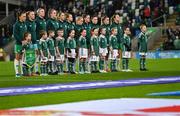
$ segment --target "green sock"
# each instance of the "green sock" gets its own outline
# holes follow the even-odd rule
[[[23,73],[24,75],[28,75],[28,70],[27,66],[23,65],[22,68],[23,69]]]
[[[128,68],[129,64],[129,59],[126,59],[126,69],[129,69],[129,66]]]
[[[123,69],[126,69],[126,59],[124,57],[122,60],[122,65]]]
[[[41,64],[40,68],[41,74],[44,74],[43,68],[43,64]]]
[[[72,63],[68,62],[68,71],[71,72],[71,64]]]
[[[145,61],[146,61],[144,57],[143,59],[143,69],[145,69]]]
[[[57,64],[58,73],[62,72],[61,71],[61,69],[60,64]]]
[[[104,60],[101,59],[99,62],[99,64],[100,70],[104,70]]]
[[[61,73],[63,73],[63,64],[61,62],[60,67]]]
[[[97,71],[97,62],[95,60],[94,65],[94,70]]]
[[[83,61],[83,70],[85,73],[86,69],[86,61]]]
[[[140,58],[140,69],[143,69],[143,58]]]
[[[110,64],[111,72],[113,69],[113,60],[111,60]]]
[[[82,67],[83,64],[81,60],[79,63],[79,72],[83,72],[83,65]]]
[[[114,60],[114,69],[117,70],[117,60]]]

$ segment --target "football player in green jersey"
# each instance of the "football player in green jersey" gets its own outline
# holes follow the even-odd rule
[[[148,37],[146,32],[147,30],[146,25],[143,24],[140,26],[141,32],[138,37],[139,50],[140,60],[140,70],[143,71],[147,71],[146,66],[145,67],[146,63],[146,58],[148,47],[147,49],[148,41]]]
[[[59,29],[61,29],[62,28],[64,32],[62,33],[64,33],[63,36],[65,40],[66,43],[68,36],[68,29],[67,31],[68,26],[66,20],[66,16],[64,12],[60,12],[58,13],[58,17]]]
[[[24,11],[18,13],[18,18],[16,22],[13,26],[13,35],[15,39],[16,43],[15,44],[15,50],[14,48],[15,52],[14,67],[16,75],[16,77],[20,77],[23,72],[22,67],[22,59],[21,61],[22,55],[22,42],[26,42],[27,41],[22,41],[23,37],[25,32],[27,32],[27,27],[25,23],[26,19],[26,12],[22,12]],[[21,72],[19,72],[19,67],[21,70]]]
[[[100,59],[99,64],[100,72],[102,73],[106,73],[105,64],[106,57],[108,52],[107,45],[107,39],[105,35],[106,35],[106,28],[100,28],[99,44],[100,49],[99,47]]]
[[[90,43],[91,49],[91,59],[90,57],[91,71],[92,73],[96,73],[100,71],[98,71],[98,66],[97,66],[99,59],[99,40],[98,36],[99,32],[99,28],[93,28],[92,30],[92,34]]]
[[[130,33],[131,35],[130,28],[129,27],[125,27],[124,30],[124,36],[122,42],[122,66],[123,70],[121,70],[126,72],[133,71],[129,69],[129,60],[131,57],[131,42]]]
[[[39,8],[37,11],[37,16],[35,21],[36,23],[36,34],[38,42],[39,42],[40,38],[40,32],[42,31],[46,31],[46,25],[45,14],[45,10],[43,8]]]
[[[91,22],[91,26],[92,30],[94,28],[99,28],[100,27],[98,23],[98,18],[95,14],[94,16],[92,16]]]
[[[83,25],[83,17],[79,16],[81,17],[77,17],[76,20],[75,30],[76,36],[75,34],[76,43],[78,43],[78,40],[81,35],[81,32],[80,31],[84,28]]]
[[[119,55],[118,50],[118,40],[116,36],[117,34],[117,28],[112,28],[111,31],[111,35],[109,40],[109,44],[110,50],[109,59],[111,60],[110,67],[110,68],[112,72],[116,72],[117,70],[117,59]]]
[[[121,47],[122,49],[122,44],[123,34],[123,30],[120,22],[121,20],[120,19],[120,15],[119,14],[115,14],[112,16],[112,20],[111,29],[113,28],[117,28],[117,35],[116,35],[118,43],[118,47],[119,57],[117,60],[117,65],[119,71],[120,68],[120,60],[122,52]]]
[[[87,69],[86,64],[88,63],[86,63],[88,56],[87,39],[86,41],[86,30],[84,29],[81,30],[81,35],[79,39],[78,45],[79,49],[79,74],[82,74],[87,73]]]
[[[47,74],[48,72],[48,68],[47,64],[48,62],[48,58],[49,52],[47,43],[46,39],[47,41],[47,32],[43,30],[40,32],[40,35],[39,45],[40,57],[40,66],[41,64],[40,68],[41,72],[41,76],[45,76],[49,75]]]
[[[31,37],[32,45],[33,43],[36,50],[36,57],[35,70],[36,74],[39,74],[39,63],[38,50],[37,41],[36,30],[37,32],[36,28],[37,26],[35,22],[35,15],[34,11],[28,11],[27,16],[26,24],[27,28],[27,33],[28,31],[31,35]]]
[[[56,60],[57,64],[58,74],[61,75],[62,75],[64,70],[63,66],[64,68],[65,54],[64,56],[65,52],[65,40],[63,36],[64,32],[62,28],[60,29],[58,29],[57,34],[56,40],[55,45],[56,43],[55,47],[56,45]]]
[[[68,72],[72,74],[76,74],[75,70],[75,66],[76,54],[76,42],[74,38],[75,36],[75,30],[70,30],[68,39],[67,40],[67,46],[66,47],[67,51],[68,65]]]
[[[49,70],[49,74],[54,74],[52,75],[56,74],[56,72],[55,59],[56,53],[55,46],[54,39],[53,39],[55,35],[55,32],[53,30],[49,30],[48,33],[47,43],[49,52],[48,64],[49,68],[48,66]]]
[[[109,67],[107,66],[109,66],[108,62],[109,50],[109,39],[111,32],[110,24],[110,20],[108,16],[104,16],[102,19],[102,23],[101,26],[102,28],[106,28],[106,32],[105,37],[107,38],[107,42],[108,54],[106,56],[106,66],[105,64],[106,68],[106,71],[109,71]]]
[[[28,32],[27,31],[24,35],[23,41],[26,41],[26,43],[22,45],[22,50],[23,54],[22,55],[22,60],[23,64],[22,62],[23,72],[23,76],[37,76],[34,72],[34,67],[36,60],[36,49],[34,45],[31,40],[31,36],[32,37],[30,33]]]
[[[50,9],[48,13],[49,20],[48,18],[47,23],[47,31],[52,30],[55,32],[58,30],[59,26],[59,24],[57,20],[57,11],[54,9]]]
[[[83,26],[86,31],[86,36],[87,44],[88,50],[90,48],[90,44],[91,32],[92,27],[91,26],[90,19],[90,15],[86,14],[84,17],[84,21]]]
[[[37,38],[37,44],[39,48],[40,33],[42,31],[46,31],[46,23],[45,16],[45,12],[44,8],[39,8],[37,11],[37,16],[35,21],[36,23],[36,38],[37,36],[36,40]],[[35,64],[39,64],[40,58],[40,54],[38,50],[37,55],[36,61],[37,63]],[[37,67],[39,65],[34,66],[36,67],[36,70],[38,70]],[[35,72],[38,74],[39,74],[37,71]]]

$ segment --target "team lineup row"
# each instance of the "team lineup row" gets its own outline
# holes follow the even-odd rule
[[[83,22],[83,17],[78,17],[76,20],[76,25],[72,24],[73,19],[71,14],[68,14],[65,21],[65,13],[60,13],[61,20],[57,21],[56,19],[57,14],[55,9],[51,9],[49,13],[49,18],[46,22],[44,18],[43,19],[44,9],[39,8],[37,12],[39,14],[35,20],[35,15],[33,11],[29,11],[27,14],[23,12],[18,15],[18,19],[14,26],[13,33],[14,37],[16,41],[15,50],[16,57],[14,61],[16,75],[18,78],[21,74],[28,75],[33,72],[35,66],[35,72],[39,72],[39,60],[40,62],[40,69],[41,75],[47,75],[47,73],[54,74],[58,72],[59,74],[63,74],[64,70],[64,63],[66,68],[65,70],[71,73],[75,73],[75,65],[77,62],[79,66],[78,71],[80,74],[94,72],[98,72],[98,63],[100,72],[105,72],[108,66],[108,62],[110,62],[110,71],[117,71],[117,65],[119,65],[119,60],[122,55],[122,65],[123,71],[129,71],[128,66],[129,58],[131,58],[131,41],[130,36],[131,32],[129,27],[122,28],[119,22],[119,15],[117,14],[113,16],[113,22],[110,26],[109,22],[109,18],[105,16],[102,18],[104,23],[100,26],[96,23],[95,25],[93,19],[96,20],[96,15],[92,19],[92,23],[90,23],[90,18],[89,14],[84,17],[84,25]],[[147,50],[147,43],[146,26],[142,24],[140,28],[142,32],[139,35],[139,50],[141,58],[140,61],[140,70],[146,70],[145,65],[145,58]],[[22,72],[19,74],[19,66]],[[26,14],[28,18],[26,21]]]

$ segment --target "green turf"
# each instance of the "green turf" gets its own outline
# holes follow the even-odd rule
[[[38,77],[31,77],[15,78],[14,75],[13,62],[0,62],[0,87],[4,87],[21,86],[29,85],[48,84],[57,83],[80,82],[86,81],[109,80],[118,80],[123,79],[140,78],[153,77],[172,76],[176,76],[180,75],[180,59],[161,59],[155,60],[149,59],[147,62],[147,68],[150,70],[146,72],[140,72],[139,69],[139,65],[138,60],[131,60],[130,63],[130,68],[134,71],[132,72],[120,72],[103,74],[97,73],[99,74],[71,75],[56,76]],[[147,93],[156,92],[171,91],[175,91],[180,89],[180,83],[175,83],[177,84],[171,84],[151,85],[147,85],[128,87],[117,88],[99,89],[85,90],[54,93],[49,93],[37,94],[17,96],[1,97],[0,98],[0,109],[15,108],[17,107],[32,106],[51,104],[55,104],[62,103],[86,100],[102,99],[111,98],[134,97],[149,97],[151,96],[146,96]],[[164,97],[167,98],[179,98],[177,97]]]

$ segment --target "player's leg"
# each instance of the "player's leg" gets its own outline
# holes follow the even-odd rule
[[[40,61],[39,57],[40,58],[38,49],[38,45],[37,44],[33,44],[36,51],[36,56],[35,69],[35,73],[39,75],[39,59]]]
[[[15,71],[16,75],[16,77],[20,77],[21,75],[22,73],[23,75],[22,63],[21,58],[22,46],[21,45],[17,45],[16,43],[15,48],[15,53],[14,66]],[[21,72],[19,72],[19,71],[19,66],[21,70]]]
[[[99,63],[100,72],[104,72],[104,57],[101,57]]]
[[[79,58],[79,73],[82,74],[84,73],[83,66],[83,59],[81,58]]]
[[[121,71],[125,71],[126,69],[126,58],[122,58],[122,66],[123,70]]]
[[[26,65],[27,64],[22,64],[23,74],[23,76],[29,76],[28,73],[28,69]]]

